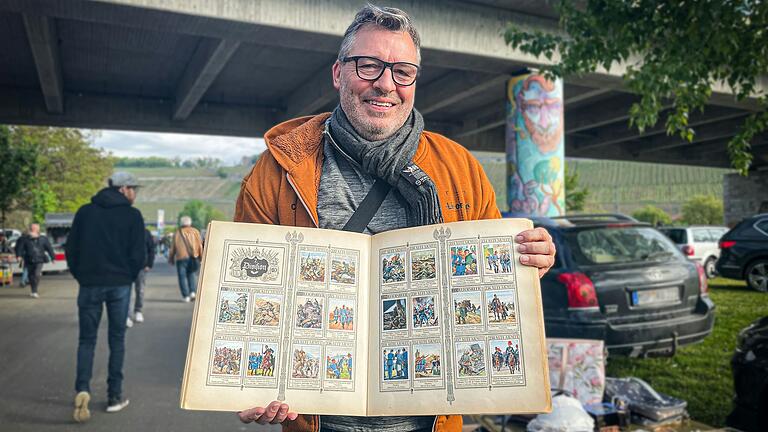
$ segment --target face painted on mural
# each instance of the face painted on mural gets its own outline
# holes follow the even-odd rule
[[[553,82],[545,80],[542,76],[534,75],[525,80],[522,90],[518,95],[517,104],[521,107],[526,130],[530,135],[532,140],[542,153],[548,153],[557,149],[562,135],[563,126],[561,121],[562,117],[562,101]]]

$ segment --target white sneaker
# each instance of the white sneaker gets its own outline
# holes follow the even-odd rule
[[[129,405],[130,401],[127,399],[118,399],[116,400],[110,400],[106,409],[106,413],[115,413],[120,411]]]
[[[182,301],[187,303],[191,301],[191,300],[190,296],[187,296],[183,298]]]
[[[127,317],[126,322],[126,327],[129,328],[133,327],[134,323],[132,319],[129,317]]]
[[[140,312],[135,312],[135,316],[134,318],[135,322],[139,323],[143,323],[144,321],[143,313],[139,311]]]
[[[37,293],[30,293],[30,297],[35,299],[39,298],[39,294]]]
[[[193,290],[190,294],[190,298],[194,300],[196,298],[196,294]]]

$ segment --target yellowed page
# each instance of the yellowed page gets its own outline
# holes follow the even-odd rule
[[[390,231],[373,236],[371,248],[371,287],[368,415],[500,414],[549,412],[551,402],[540,288],[537,270],[520,264],[513,240],[518,232],[533,227],[528,219],[501,219],[497,220],[462,222]]]
[[[367,287],[370,239],[367,235],[325,230],[254,224],[211,222],[208,230],[181,394],[181,408],[200,410],[237,411],[256,406],[263,406],[273,400],[283,400],[300,413],[364,415],[366,409],[368,329],[366,318],[369,299]]]

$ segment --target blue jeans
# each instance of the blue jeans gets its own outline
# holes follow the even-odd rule
[[[196,292],[198,273],[198,271],[190,271],[188,266],[190,259],[188,258],[176,261],[177,274],[182,297],[188,297],[192,292]]]
[[[125,341],[126,323],[130,301],[131,285],[106,287],[80,287],[77,301],[79,313],[79,341],[77,357],[77,376],[75,386],[76,392],[85,391],[90,392],[90,381],[92,377],[93,361],[98,329],[102,314],[104,304],[106,305],[108,322],[108,340],[110,351],[108,367],[108,398],[113,399],[118,399],[122,397],[123,366],[125,351]]]

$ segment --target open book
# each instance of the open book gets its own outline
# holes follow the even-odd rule
[[[340,231],[242,223],[213,222],[209,225],[181,392],[181,407],[187,409],[237,411],[279,400],[287,403],[299,413],[365,416],[503,413],[532,413],[550,411],[551,401],[539,282],[535,268],[520,265],[513,241],[515,234],[533,226],[528,219],[502,219],[453,223],[395,230],[371,236]]]

